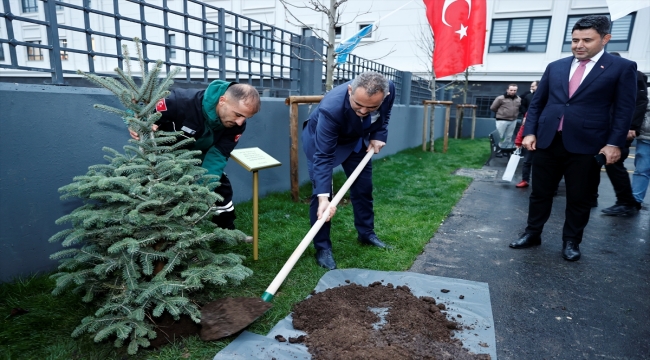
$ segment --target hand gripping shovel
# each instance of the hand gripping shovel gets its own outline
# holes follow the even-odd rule
[[[234,334],[248,326],[272,307],[270,303],[276,292],[311,242],[324,223],[328,216],[322,216],[312,227],[299,244],[275,278],[260,298],[225,298],[206,304],[201,310],[201,323],[202,327],[200,335],[203,340],[216,340]],[[337,205],[373,155],[374,151],[370,150],[349,177],[335,196],[326,210],[328,212]]]

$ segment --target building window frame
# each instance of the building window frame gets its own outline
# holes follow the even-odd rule
[[[274,50],[272,37],[273,35],[273,30],[254,30],[248,33],[243,33],[243,57],[248,57],[251,51],[251,58],[257,58],[270,56]]]
[[[372,26],[374,24],[371,22],[361,22],[357,23],[357,30],[355,34],[357,33],[367,26],[370,25]],[[374,40],[374,32],[372,28],[371,27],[371,31],[366,35],[361,38],[361,41],[367,41]]]
[[[524,52],[531,53],[545,53],[547,48],[551,22],[551,16],[542,16],[540,17],[506,18],[500,19],[493,19],[492,23],[488,53],[520,53]],[[513,22],[518,22],[519,26],[528,20],[526,39],[522,40],[513,39]],[[506,25],[506,30],[505,39],[495,39],[495,36],[502,36],[494,30],[499,25],[501,26]],[[546,28],[544,33],[544,29],[535,33],[532,31],[538,26],[543,26],[546,21]]]
[[[218,31],[214,31],[212,32],[206,32],[205,45],[205,50],[209,58],[214,58],[219,57],[219,42]],[[226,56],[233,56],[233,47],[232,42],[232,31],[225,31],[226,51]]]
[[[36,0],[21,0],[21,5],[22,13],[33,13],[38,12],[38,1]]]
[[[68,44],[67,39],[60,38],[59,41],[59,45],[61,49],[60,52],[60,58],[62,61],[66,61],[69,60],[69,55],[67,51],[67,50],[62,49],[68,47]]]
[[[494,114],[490,108],[494,100],[495,96],[486,96],[480,95],[482,96],[475,96],[473,103],[477,106],[476,113],[477,117],[489,118],[493,118]]]
[[[625,26],[625,23],[629,21],[629,24],[627,30],[627,35],[625,39],[618,39],[617,36],[613,36],[605,47],[605,51],[628,51],[636,18],[636,11],[612,22],[610,31],[619,31],[619,29],[614,29],[618,21],[618,26]],[[575,15],[568,15],[567,17],[565,35],[562,46],[562,52],[571,52],[572,36],[572,28],[577,20],[587,15],[588,14],[579,14]],[[609,14],[606,13],[602,14],[595,14],[598,15],[603,15],[610,18]]]
[[[172,33],[168,34],[167,45],[172,46],[176,46],[176,34],[170,34]],[[176,57],[176,49],[174,48],[170,47],[166,50],[168,50],[168,58],[171,59],[175,59]]]
[[[335,29],[335,40],[341,40],[342,36],[342,27],[340,26],[336,26]]]
[[[30,61],[43,61],[44,59],[42,48],[38,47],[27,46],[26,50],[27,52],[27,60]],[[38,40],[34,40],[32,41],[25,41],[28,43],[39,44],[40,46],[41,42],[42,41]]]

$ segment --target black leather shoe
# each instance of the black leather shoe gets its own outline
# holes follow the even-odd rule
[[[337,269],[336,268],[336,264],[333,258],[332,250],[330,249],[326,249],[322,250],[317,250],[316,255],[316,261],[318,265],[329,270]]]
[[[372,234],[365,238],[358,237],[358,240],[361,244],[375,246],[381,248],[392,249],[392,246],[386,244],[379,239],[376,234]]]
[[[621,205],[615,205],[602,210],[601,210],[605,215],[612,216],[622,216],[631,215],[637,212],[638,210],[637,206]]]
[[[509,247],[516,249],[532,247],[533,246],[537,246],[541,245],[541,236],[537,234],[524,233],[520,238],[513,242],[509,244]]]
[[[565,260],[572,261],[576,261],[580,259],[581,255],[579,248],[579,244],[572,241],[564,241],[563,244],[562,256]]]

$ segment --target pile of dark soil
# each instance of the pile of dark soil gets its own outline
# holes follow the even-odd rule
[[[459,329],[459,323],[446,317],[444,303],[437,304],[435,299],[431,297],[416,298],[407,286],[382,285],[379,281],[366,287],[355,284],[333,288],[319,293],[313,293],[311,297],[295,305],[293,311],[293,327],[307,333],[304,343],[314,359],[371,359],[375,360],[416,359],[491,359],[488,354],[473,354],[462,348],[461,340],[453,338],[453,330]]]

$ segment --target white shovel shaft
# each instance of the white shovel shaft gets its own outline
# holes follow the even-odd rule
[[[330,212],[332,207],[336,207],[339,202],[363,169],[375,152],[371,149],[359,164],[352,174],[348,178],[339,191],[332,200],[330,204],[321,217],[312,227],[302,240],[298,246],[294,251],[283,267],[266,290],[266,293],[274,295],[292,269],[295,264],[302,255],[324,223],[327,218],[326,214]]]

